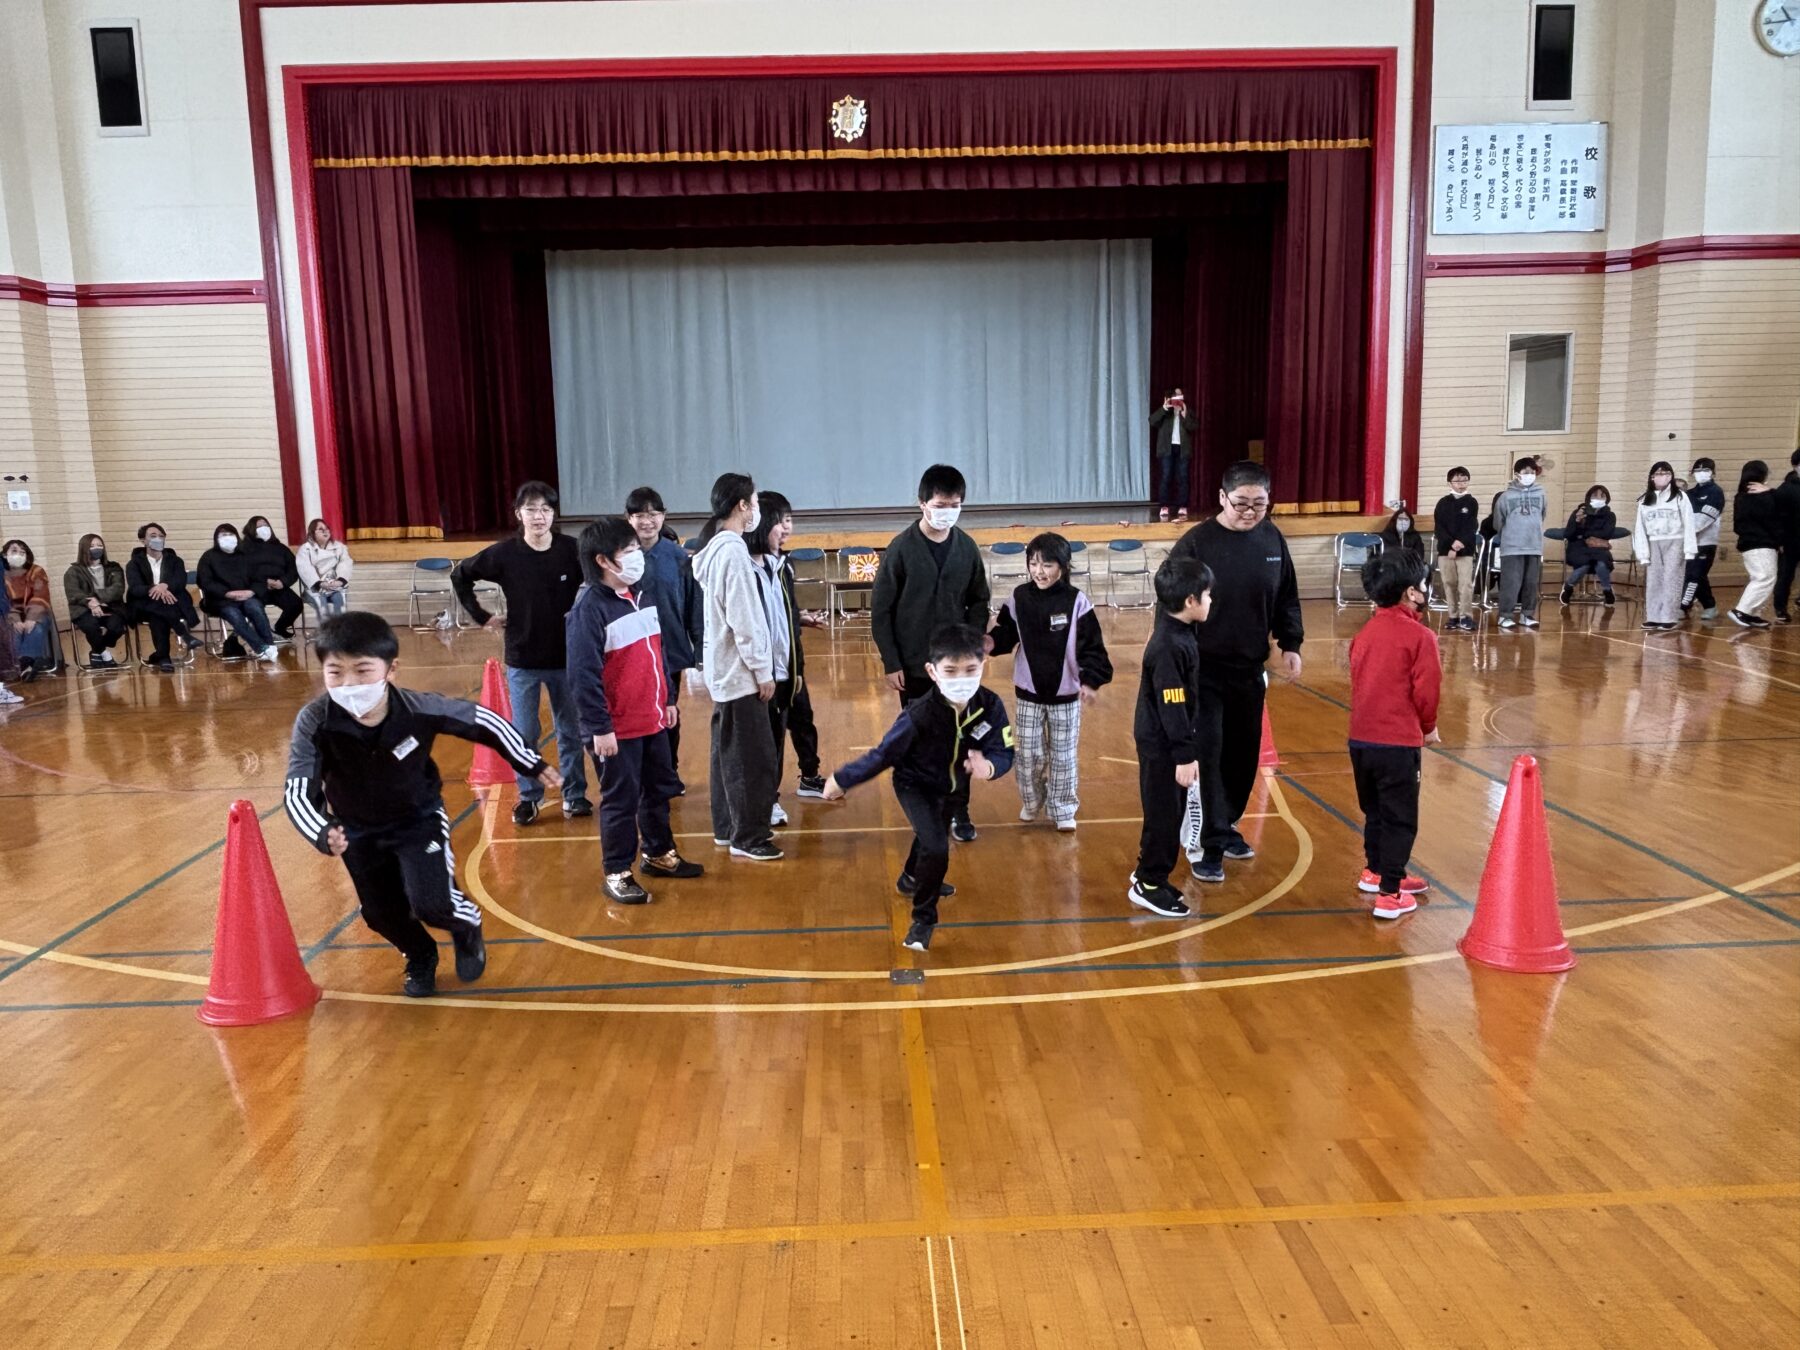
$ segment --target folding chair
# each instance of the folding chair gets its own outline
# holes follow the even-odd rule
[[[52,614],[53,640],[58,661],[79,674],[98,675],[128,671],[141,663],[136,635],[136,626],[128,621],[119,639],[109,649],[123,647],[123,659],[112,666],[93,668],[80,656],[85,644],[85,638],[70,620],[57,621]]]
[[[880,551],[870,546],[849,546],[838,551],[838,572],[828,581],[828,608],[832,624],[849,623],[851,611],[844,603],[846,594],[864,594],[867,598],[859,608],[865,622],[873,621],[870,605],[874,584],[881,562]]]
[[[1334,596],[1337,608],[1343,608],[1347,603],[1342,586],[1343,575],[1347,572],[1360,574],[1361,569],[1369,558],[1379,555],[1384,548],[1381,535],[1365,532],[1346,532],[1334,536]]]
[[[827,560],[824,550],[814,547],[805,547],[792,550],[785,555],[794,573],[796,605],[803,610],[830,609],[830,591]],[[813,588],[812,594],[820,600],[819,604],[806,604],[802,598],[802,588]]]
[[[408,598],[409,626],[415,631],[435,631],[436,623],[420,623],[420,601],[425,600],[435,604],[440,599],[449,601],[449,608],[453,613],[455,606],[454,592],[449,577],[454,562],[447,557],[427,557],[416,561],[411,575]]]
[[[1073,540],[1068,543],[1071,556],[1070,581],[1087,580],[1091,581],[1091,561],[1087,558],[1088,544],[1078,540]]]
[[[1151,607],[1151,587],[1147,553],[1143,541],[1134,539],[1115,539],[1108,542],[1108,584],[1107,605],[1114,609],[1139,609]],[[1119,600],[1119,582],[1120,578],[1135,578],[1142,591],[1142,599],[1128,603]]]
[[[997,594],[1002,588],[1002,584],[1015,585],[1023,582],[1028,575],[1025,544],[1015,541],[1003,541],[990,546],[988,550],[988,571],[991,590]]]

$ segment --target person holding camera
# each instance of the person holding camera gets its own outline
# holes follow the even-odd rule
[[[1159,520],[1168,522],[1174,509],[1176,519],[1187,520],[1189,513],[1189,471],[1197,420],[1189,411],[1182,388],[1176,387],[1170,390],[1150,419],[1156,469],[1156,494],[1159,505]]]

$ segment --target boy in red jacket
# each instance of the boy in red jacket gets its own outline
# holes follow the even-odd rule
[[[1351,699],[1349,749],[1359,802],[1365,816],[1365,868],[1359,880],[1359,890],[1377,894],[1372,913],[1378,919],[1394,919],[1413,912],[1427,882],[1405,871],[1417,835],[1422,746],[1439,742],[1437,727],[1441,671],[1437,639],[1419,616],[1427,602],[1420,561],[1398,550],[1375,555],[1362,567],[1362,582],[1377,611],[1353,640],[1350,651]]]

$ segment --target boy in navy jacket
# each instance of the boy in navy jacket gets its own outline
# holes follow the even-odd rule
[[[938,917],[938,901],[955,893],[944,881],[949,861],[951,819],[958,800],[966,801],[970,779],[990,780],[1006,773],[1014,760],[1013,733],[1001,698],[981,685],[985,640],[981,630],[961,623],[939,627],[929,641],[924,669],[934,688],[907,703],[882,741],[864,756],[838,769],[825,783],[825,800],[841,800],[847,791],[891,768],[896,797],[914,830],[914,842],[895,889],[913,899],[912,921],[903,944],[914,951],[927,952]]]
[[[599,818],[605,893],[615,903],[637,905],[652,899],[631,873],[642,840],[641,866],[648,876],[696,878],[704,869],[678,855],[671,830],[669,801],[683,790],[674,766],[668,731],[679,719],[665,660],[657,605],[639,592],[646,560],[633,527],[621,518],[602,518],[584,527],[578,542],[585,581],[565,619],[568,679],[582,736],[595,760],[601,791]]]
[[[1413,912],[1427,883],[1405,871],[1417,833],[1422,746],[1436,743],[1441,670],[1437,639],[1419,616],[1426,604],[1424,571],[1415,559],[1385,552],[1370,559],[1362,569],[1363,586],[1378,609],[1352,641],[1349,655],[1351,694],[1349,750],[1360,805],[1365,815],[1365,868],[1358,882],[1359,891],[1376,893],[1373,916],[1388,920]]]
[[[1205,621],[1211,609],[1213,577],[1210,567],[1196,558],[1166,558],[1155,575],[1156,609],[1153,631],[1144,651],[1133,733],[1138,758],[1143,821],[1138,859],[1128,893],[1129,903],[1163,917],[1182,918],[1192,913],[1179,891],[1167,883],[1178,856],[1181,824],[1188,805],[1188,791],[1198,779],[1200,744],[1196,723],[1199,652],[1193,626]]]

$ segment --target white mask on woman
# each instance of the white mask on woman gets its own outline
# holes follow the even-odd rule
[[[747,534],[757,530],[761,522],[760,504],[753,498],[751,502],[751,513],[743,531]]]
[[[1588,501],[1589,509],[1597,511],[1606,508],[1609,504],[1608,499],[1599,497],[1591,497]]]
[[[634,549],[616,562],[615,566],[620,577],[628,586],[635,586],[641,579],[645,570],[645,558],[641,549]]]
[[[255,532],[258,539],[262,541],[268,541],[272,539],[272,530],[270,526],[266,525],[261,525],[257,527]]]
[[[934,679],[938,688],[947,701],[960,708],[967,705],[982,685],[981,675],[973,676]]]
[[[11,551],[5,554],[6,565],[15,570],[21,570],[27,566],[27,555],[19,551]]]
[[[1695,480],[1699,483],[1706,483],[1712,481],[1714,476],[1713,471],[1704,469],[1695,469],[1694,474]]]
[[[238,545],[237,535],[227,534],[218,537],[217,544],[220,549],[228,554],[235,551]]]
[[[379,705],[386,694],[387,682],[383,680],[371,683],[343,685],[328,688],[331,699],[354,717],[360,718],[368,715]]]

